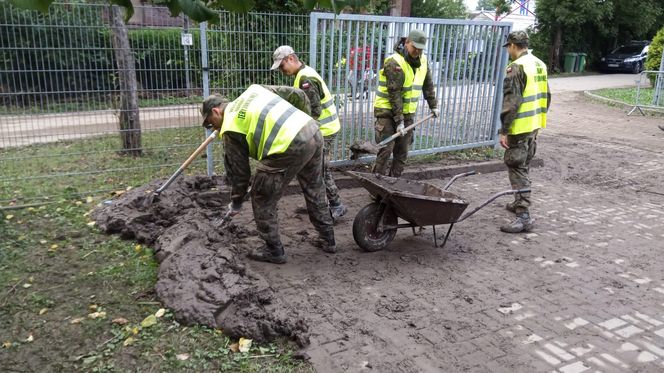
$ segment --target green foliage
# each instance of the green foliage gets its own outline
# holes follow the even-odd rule
[[[452,19],[464,19],[467,15],[466,9],[463,0],[413,0],[412,4],[411,13],[413,17],[437,18]]]
[[[645,65],[645,70],[653,70],[657,71],[660,69],[660,65],[664,48],[664,27],[662,27],[657,33],[653,39],[649,47],[648,56]],[[654,74],[649,74],[649,78],[652,84],[655,85],[656,75]]]
[[[483,10],[481,9],[488,10],[495,10],[494,0],[479,0],[477,3],[476,10]]]

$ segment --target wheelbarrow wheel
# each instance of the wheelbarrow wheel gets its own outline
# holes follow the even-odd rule
[[[387,247],[394,238],[397,230],[396,228],[378,232],[377,228],[385,207],[386,206],[378,203],[371,203],[360,210],[356,216],[353,223],[353,236],[356,243],[365,251],[372,252],[379,251]],[[384,225],[388,225],[397,226],[397,215],[388,212],[385,216],[383,221]]]

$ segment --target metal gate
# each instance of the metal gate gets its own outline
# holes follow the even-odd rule
[[[345,164],[349,156],[348,145],[359,139],[372,139],[374,135],[373,103],[378,73],[386,57],[393,53],[394,45],[412,29],[422,29],[428,36],[426,53],[431,69],[442,116],[417,127],[410,154],[426,154],[475,147],[495,145],[501,107],[502,85],[507,56],[502,46],[511,28],[511,23],[497,22],[394,17],[359,15],[312,13],[310,24],[309,64],[319,72],[335,95],[338,112],[342,123],[342,130],[337,137],[334,158],[336,164]],[[426,104],[421,98],[416,116],[421,117],[429,113]]]

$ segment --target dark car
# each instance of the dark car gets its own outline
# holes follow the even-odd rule
[[[649,42],[645,41],[635,41],[621,46],[613,51],[609,54],[601,58],[600,63],[600,70],[604,72],[615,71],[639,73],[643,70],[649,46]]]

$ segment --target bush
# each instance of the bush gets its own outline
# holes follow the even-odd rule
[[[645,70],[659,70],[663,51],[664,47],[664,27],[659,30],[653,39],[649,47],[648,55],[645,66]],[[656,79],[656,74],[648,74],[650,81],[654,87]]]

